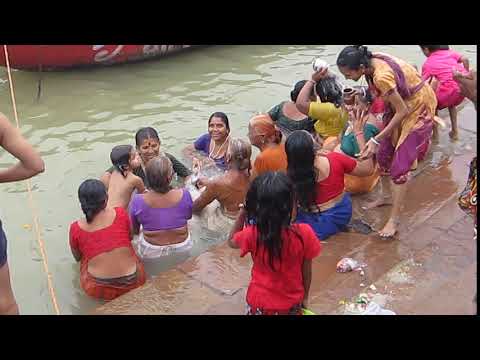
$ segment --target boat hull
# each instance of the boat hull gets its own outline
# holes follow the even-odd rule
[[[78,67],[91,66],[103,66],[138,61],[165,56],[174,53],[193,47],[192,45],[7,45],[10,67],[22,70],[59,70]],[[6,61],[3,46],[0,47],[0,65],[6,66]]]

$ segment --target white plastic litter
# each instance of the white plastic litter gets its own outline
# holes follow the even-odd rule
[[[363,268],[367,266],[365,265],[367,264],[361,263],[351,258],[343,258],[337,263],[336,270],[337,272],[344,273],[352,271],[363,271]]]
[[[390,310],[384,309],[378,304],[372,301],[370,301],[365,310],[361,313],[358,315],[396,315],[396,313]]]

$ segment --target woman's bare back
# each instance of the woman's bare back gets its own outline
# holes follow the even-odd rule
[[[139,193],[142,193],[143,182],[140,177],[137,176],[130,172],[129,171],[125,178],[119,171],[115,171],[111,174],[108,186],[108,206],[112,207],[122,207],[125,209],[127,209],[131,199],[133,193],[136,188]]]

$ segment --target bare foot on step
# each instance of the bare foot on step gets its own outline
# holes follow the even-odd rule
[[[385,224],[384,228],[380,231],[379,232],[380,237],[385,238],[390,238],[394,236],[397,232],[397,230],[398,222],[390,218],[386,224]]]
[[[392,205],[392,198],[390,197],[382,197],[380,198],[375,200],[363,206],[362,207],[363,210],[369,210],[374,208],[388,205]]]

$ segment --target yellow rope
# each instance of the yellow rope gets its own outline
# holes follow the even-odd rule
[[[45,272],[47,275],[47,280],[50,294],[56,314],[60,316],[60,313],[55,294],[54,288],[52,282],[52,277],[50,272],[49,272],[46,254],[43,241],[40,235],[40,228],[38,218],[38,214],[34,205],[33,195],[32,195],[30,178],[27,181],[27,186],[29,197],[29,204],[32,212],[36,236],[42,256],[42,260]],[[4,49],[5,56],[10,88],[11,97],[16,123],[18,129],[20,128],[19,123],[14,92],[14,87],[11,75],[7,45],[3,45]]]

